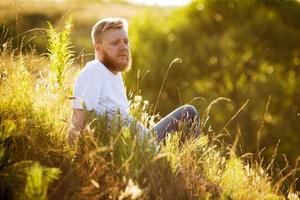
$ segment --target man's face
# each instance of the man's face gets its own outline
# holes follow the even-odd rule
[[[127,70],[130,69],[131,65],[131,59],[129,43],[128,35],[125,30],[121,29],[112,29],[103,33],[101,42],[100,46],[101,46],[102,63],[107,67],[114,73]]]

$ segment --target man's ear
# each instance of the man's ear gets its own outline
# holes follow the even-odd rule
[[[93,45],[95,50],[99,52],[102,52],[102,49],[100,45],[96,43]]]
[[[94,44],[93,44],[95,52],[99,55],[98,56],[102,57],[103,53],[103,50],[100,44],[96,43]]]

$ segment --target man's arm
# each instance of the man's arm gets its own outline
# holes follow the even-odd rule
[[[86,123],[86,115],[84,110],[82,109],[74,109],[73,107],[73,110],[68,133],[67,140],[68,144],[72,146],[76,141],[79,135],[80,135],[84,128]]]

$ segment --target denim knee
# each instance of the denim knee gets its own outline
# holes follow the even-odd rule
[[[191,105],[187,104],[183,106],[183,110],[187,113],[188,113],[189,116],[193,118],[198,118],[199,120],[199,114],[195,107]]]

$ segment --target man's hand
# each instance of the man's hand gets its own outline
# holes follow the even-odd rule
[[[68,144],[72,146],[74,145],[77,139],[80,135],[84,128],[86,123],[85,111],[82,109],[73,109],[70,125],[68,134],[67,139]]]

